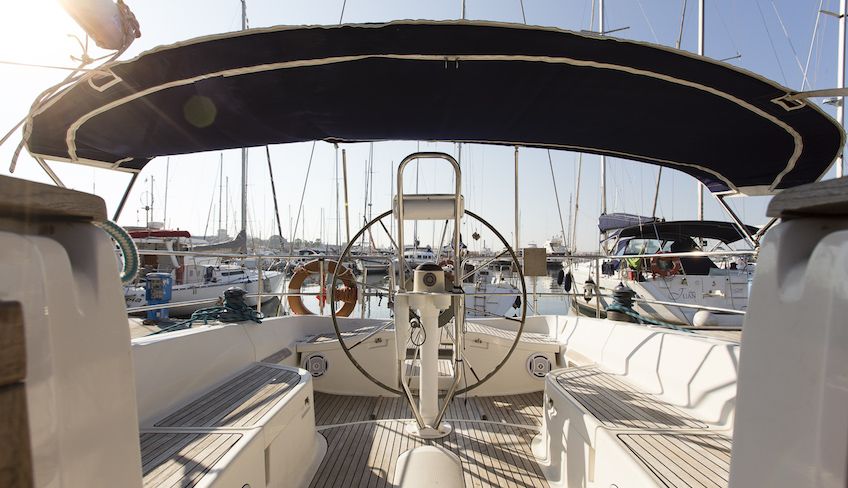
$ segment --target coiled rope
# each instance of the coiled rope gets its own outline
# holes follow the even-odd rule
[[[122,227],[111,221],[110,220],[92,222],[94,225],[107,233],[117,244],[123,256],[123,267],[120,273],[120,277],[122,284],[126,285],[132,282],[138,273],[139,269],[139,255],[135,244],[131,237]]]
[[[207,325],[210,320],[215,320],[228,323],[245,321],[249,320],[256,323],[261,323],[264,315],[248,305],[244,300],[245,290],[238,288],[231,288],[226,291],[223,305],[196,310],[189,319],[174,324],[147,335],[150,336],[172,331],[191,328],[195,322],[202,321],[203,325]]]

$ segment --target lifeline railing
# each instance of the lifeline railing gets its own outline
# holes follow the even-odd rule
[[[755,257],[759,254],[757,250],[729,250],[727,251],[701,251],[671,252],[619,255],[589,254],[573,255],[563,258],[563,265],[567,270],[576,262],[583,262],[590,261],[594,263],[594,280],[596,288],[591,295],[600,298],[611,298],[612,294],[600,294],[601,261],[635,259],[697,257],[740,257],[751,256]],[[648,299],[641,297],[634,297],[633,300],[637,302],[682,308],[710,311],[740,315],[745,315],[745,311],[741,310],[695,304]],[[601,306],[600,299],[596,299],[595,308],[596,318],[601,318]],[[577,292],[566,294],[576,298]],[[685,277],[685,268],[682,273]],[[728,268],[719,268],[725,270]]]
[[[262,263],[266,261],[271,265],[276,261],[285,261],[285,266],[280,272],[284,274],[281,289],[285,289],[288,270],[296,267],[299,262],[306,262],[315,259],[329,260],[338,259],[340,255],[324,255],[314,256],[294,254],[246,254],[191,251],[147,250],[138,250],[138,254],[142,256],[177,256],[201,258],[256,260],[257,282],[257,293],[246,294],[245,298],[257,298],[256,309],[261,312],[262,299],[268,297],[305,296],[320,296],[321,292],[302,292],[298,293],[285,291],[275,292],[263,289],[265,284],[263,273],[270,271],[263,268]],[[126,308],[128,314],[187,306],[212,304],[219,301],[220,297],[213,298],[133,307]],[[386,260],[388,269],[394,256],[378,254],[355,255],[355,260]],[[388,292],[388,288],[373,284],[357,281],[357,285]],[[363,291],[363,296],[380,296],[375,293],[367,293]],[[364,274],[367,280],[367,269]],[[321,282],[325,281],[323,276]],[[233,286],[240,284],[236,282]],[[228,283],[219,283],[223,285]]]
[[[292,261],[307,261],[313,259],[338,260],[339,255],[304,256],[296,254],[255,254],[216,253],[193,251],[139,250],[139,255],[204,257],[213,258],[236,259],[257,259],[258,293],[246,294],[245,298],[257,298],[257,311],[261,308],[263,298],[268,297],[307,296],[319,296],[322,292],[276,292],[263,290],[263,271],[260,264],[264,261],[286,260],[286,270],[293,267]],[[739,251],[700,251],[657,253],[620,256],[599,254],[586,254],[566,256],[562,260],[564,264],[589,261],[594,263],[594,283],[599,287],[601,272],[600,262],[604,261],[637,258],[714,257],[733,257],[756,256],[758,251],[750,250]],[[743,310],[649,299],[642,297],[633,297],[634,302],[649,304],[709,311],[729,314],[746,315]],[[126,309],[129,314],[176,307],[212,304],[219,301],[220,297],[215,298],[131,307]],[[391,266],[395,255],[373,254],[355,256],[356,259],[383,260],[387,262],[387,268]],[[534,296],[547,296],[566,297],[577,300],[579,294],[575,292],[534,292]],[[391,293],[388,287],[357,281],[357,285],[377,290],[387,294]],[[466,296],[515,295],[507,292],[469,292]],[[591,296],[602,298],[612,298],[612,293],[599,293],[596,289]],[[596,299],[595,310],[597,319],[601,317],[601,301]],[[497,256],[479,256],[489,264],[497,260]],[[363,291],[362,298],[378,296],[383,294]],[[285,290],[287,277],[284,270],[284,276],[281,288]],[[367,280],[367,269],[363,274]],[[534,311],[538,312],[534,305]]]

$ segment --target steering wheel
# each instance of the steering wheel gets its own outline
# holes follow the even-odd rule
[[[472,276],[480,269],[484,269],[492,262],[508,254],[519,276],[521,301],[520,306],[521,311],[520,319],[509,317],[502,317],[519,323],[515,338],[507,352],[498,364],[487,374],[481,378],[475,374],[476,382],[461,389],[456,390],[454,395],[462,394],[479,387],[495,375],[506,363],[513,353],[520,341],[526,319],[526,286],[522,269],[517,256],[513,249],[500,233],[494,227],[481,217],[468,210],[464,210],[465,215],[474,218],[494,233],[506,249],[494,257],[486,259],[483,264],[460,276],[464,277]],[[334,330],[340,345],[346,356],[361,373],[373,383],[385,390],[402,396],[405,394],[403,390],[389,386],[379,380],[369,373],[354,357],[344,340],[339,326],[335,310],[331,306],[331,314]],[[356,242],[367,232],[371,235],[370,229],[378,223],[388,236],[393,246],[397,252],[396,240],[383,223],[383,219],[393,214],[391,209],[374,218],[359,230],[350,240],[340,256],[338,262],[343,263],[351,257],[351,250]],[[334,270],[330,284],[330,298],[334,303],[335,297],[336,280],[339,279],[338,270],[343,266],[338,266]],[[455,267],[454,272],[459,273],[465,270],[465,264],[468,260],[459,260],[461,266]],[[404,279],[406,270],[399,270],[400,279]],[[463,364],[467,364],[463,352],[459,351],[463,359]],[[361,282],[363,286],[363,293],[368,285]]]

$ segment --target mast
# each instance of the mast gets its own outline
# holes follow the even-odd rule
[[[846,37],[846,0],[840,0],[839,15],[839,39],[838,52],[837,87],[841,89],[845,87],[845,59]],[[844,147],[839,150],[836,165],[836,177],[839,178],[844,175]],[[837,100],[836,118],[839,124],[844,127],[844,96]]]
[[[653,201],[651,217],[654,218],[656,217],[656,212],[658,200],[659,190],[660,192],[660,186],[662,174],[662,166],[660,166],[657,174],[655,192]]]
[[[165,188],[164,203],[163,218],[163,222],[167,228],[168,227],[167,222],[167,212],[168,192],[169,172],[170,160],[170,156],[166,160],[166,171]]]
[[[146,227],[150,228],[150,224],[153,213],[154,196],[153,192],[154,184],[154,177],[152,174],[150,178],[149,200],[149,204],[145,207],[146,213]]]
[[[223,194],[223,155],[221,152],[220,156],[219,169],[219,198],[218,219],[218,223],[216,233],[219,233],[222,226],[223,202],[222,204]]]
[[[224,189],[225,193],[224,204],[224,228],[228,230],[229,214],[229,201],[230,203],[229,194],[229,178],[228,175],[225,179],[225,184]]]
[[[704,26],[705,18],[705,0],[699,0],[698,9],[699,14],[698,17],[698,55],[703,56],[704,54],[704,42],[705,30]],[[697,181],[697,219],[702,221],[704,218],[704,189],[702,181]]]
[[[601,155],[600,182],[601,204],[601,214],[604,215],[607,213],[606,180],[606,168],[607,170],[606,156]],[[605,30],[604,21],[604,0],[599,0],[599,16],[598,31],[600,35],[604,35]]]
[[[418,237],[418,220],[413,221],[413,245],[417,250],[419,240]],[[417,195],[419,192],[419,170],[420,160],[416,159],[416,168],[415,191]],[[417,144],[416,152],[420,152],[420,140]]]
[[[346,243],[350,243],[350,233],[349,210],[348,187],[347,173],[346,156],[346,150],[342,148],[342,165],[343,179],[344,201],[345,220],[346,232]]]
[[[515,186],[514,189],[514,223],[515,253],[519,252],[520,246],[519,221],[519,150],[518,146],[515,146],[514,153],[514,170],[515,174],[514,181]]]
[[[248,155],[247,148],[242,148],[241,151],[241,228],[240,230],[246,233],[247,219],[247,189],[248,167]],[[242,14],[242,30],[247,30],[247,11],[246,0],[241,0]]]
[[[335,243],[338,248],[340,241],[340,225],[339,202],[339,188],[338,171],[339,167],[338,154],[338,145],[334,143],[335,151],[335,164],[334,169],[335,191],[335,211],[336,233],[336,238]]]
[[[567,227],[570,231],[572,225],[573,213],[573,209],[572,205],[573,201],[573,196],[571,193],[569,196],[569,202],[568,206],[569,210],[569,214]],[[563,246],[567,249],[565,250],[571,249],[571,242],[568,242],[569,236],[563,235]]]
[[[271,183],[272,194],[276,221],[278,234],[280,238],[280,249],[283,250],[282,243],[283,234],[282,232],[280,216],[277,199],[275,184],[272,167],[270,155],[270,150],[267,144],[266,147],[266,154],[268,165],[270,183]],[[322,214],[323,217],[323,211]]]
[[[395,195],[394,176],[394,165],[393,160],[390,164],[390,207],[393,208]],[[390,221],[390,239],[394,234],[394,223],[397,218],[391,218]],[[400,251],[401,253],[405,250],[401,249]]]
[[[565,234],[565,227],[563,221],[563,219],[560,202],[558,195],[558,191],[552,163],[552,158],[549,150],[547,150],[548,157],[554,191],[557,207],[561,229],[561,234],[564,246],[567,238]]]
[[[572,253],[576,252],[576,231],[578,219],[580,190],[582,166],[582,153],[578,153],[577,183],[576,187],[574,205],[574,212],[571,231],[571,247]]]

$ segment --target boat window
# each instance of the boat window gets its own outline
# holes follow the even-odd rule
[[[632,239],[628,241],[624,250],[624,255],[652,254],[655,253],[661,249],[661,242],[655,239],[644,239],[638,238],[636,239]]]

